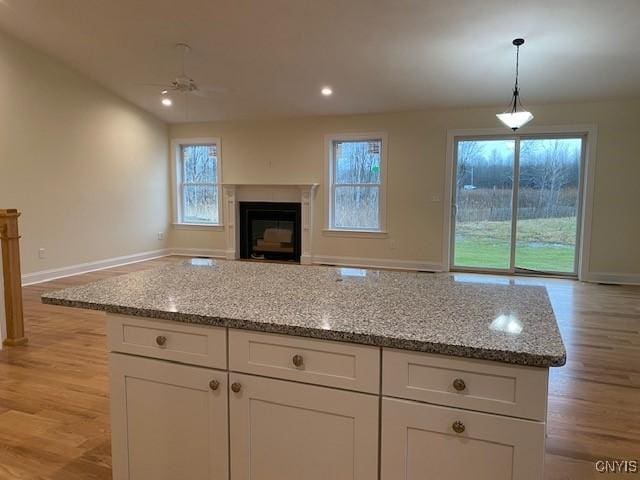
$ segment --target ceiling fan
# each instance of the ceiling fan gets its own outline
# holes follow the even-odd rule
[[[192,49],[187,43],[178,43],[174,46],[181,51],[181,63],[182,67],[181,72],[176,78],[169,82],[164,84],[150,83],[141,83],[137,85],[157,88],[161,91],[159,93],[163,96],[162,101],[163,105],[170,106],[172,103],[170,96],[172,92],[186,95],[190,94],[202,97],[208,97],[227,92],[227,88],[213,86],[204,87],[196,83],[193,78],[187,75],[185,71],[185,60],[186,54]]]

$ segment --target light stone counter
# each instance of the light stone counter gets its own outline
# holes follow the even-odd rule
[[[99,310],[114,313],[342,341],[541,367],[560,366],[565,363],[566,354],[545,287],[518,285],[500,285],[457,280],[455,275],[400,272],[232,261],[194,259],[180,263],[112,278],[43,295],[42,301],[48,304]]]

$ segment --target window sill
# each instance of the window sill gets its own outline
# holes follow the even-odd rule
[[[378,231],[356,230],[330,229],[323,229],[322,234],[326,236],[344,237],[359,238],[388,238],[388,231]]]
[[[197,230],[220,231],[224,231],[224,224],[206,224],[184,223],[173,223],[173,228],[177,230]]]

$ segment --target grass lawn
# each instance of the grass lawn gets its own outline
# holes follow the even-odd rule
[[[564,272],[574,272],[576,217],[561,218],[521,220],[518,224],[516,247],[516,266],[533,270]],[[466,222],[456,224],[455,265],[465,267],[509,268],[511,222]]]

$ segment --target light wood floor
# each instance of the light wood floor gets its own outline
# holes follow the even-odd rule
[[[110,452],[105,325],[105,318],[102,313],[42,305],[39,300],[40,293],[180,260],[174,257],[156,260],[54,281],[25,288],[25,319],[29,345],[0,350],[0,480],[38,479],[75,480],[110,479]],[[511,281],[545,284],[554,307],[568,352],[568,365],[551,371],[546,468],[546,480],[572,479],[640,478],[640,474],[614,475],[596,474],[593,462],[597,459],[640,459],[640,287],[628,287],[585,284],[571,281],[522,278]],[[484,277],[484,281],[493,278],[504,282],[507,277]]]

